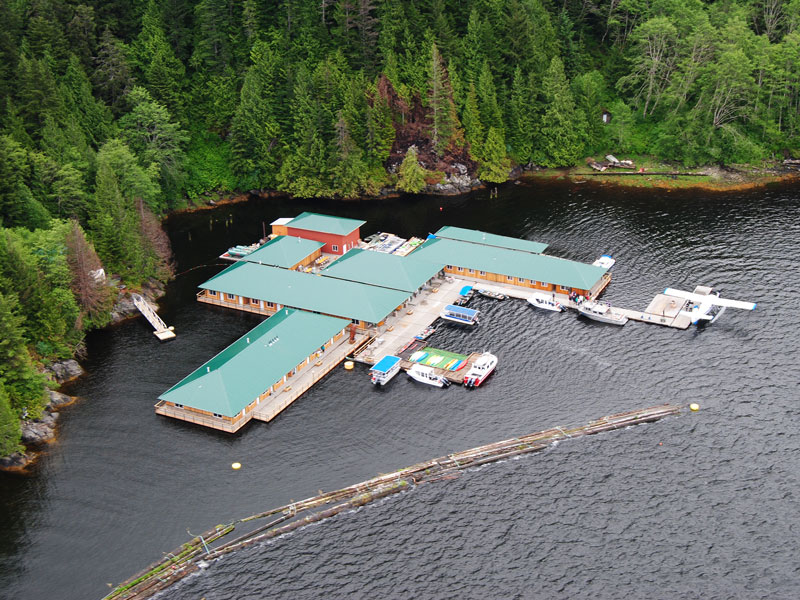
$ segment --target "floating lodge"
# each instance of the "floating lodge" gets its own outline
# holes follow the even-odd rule
[[[446,226],[423,241],[403,245],[367,244],[361,241],[360,228],[364,221],[305,212],[293,219],[283,218],[272,222],[272,239],[199,286],[198,301],[264,315],[270,317],[164,393],[156,405],[156,413],[233,433],[253,418],[269,421],[343,359],[355,343],[366,346],[393,328],[386,320],[412,314],[415,298],[432,288],[433,281],[453,277],[500,283],[522,291],[539,290],[561,295],[575,294],[595,299],[611,280],[608,268],[545,255],[546,244],[461,228]],[[403,247],[401,254],[389,253]]]

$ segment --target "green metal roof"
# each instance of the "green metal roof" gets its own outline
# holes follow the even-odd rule
[[[279,381],[302,361],[349,324],[347,320],[307,312],[284,309],[264,321],[161,395],[158,399],[230,417],[234,417],[268,388]]]
[[[438,272],[441,268],[430,262],[413,258],[413,254],[407,257],[403,257],[380,252],[353,248],[322,272],[323,276],[352,281],[409,292],[415,292]]]
[[[260,247],[250,254],[244,257],[245,261],[286,268],[290,268],[304,259],[320,248],[324,246],[324,243],[291,236],[277,236]]]
[[[583,263],[545,255],[521,252],[497,247],[490,247],[477,244],[441,238],[429,240],[410,255],[420,260],[427,260],[439,265],[449,265],[555,284],[567,287],[590,290],[608,269]]]
[[[367,222],[365,221],[339,217],[307,212],[303,212],[287,224],[288,227],[320,232],[339,235],[347,235]]]
[[[473,230],[450,226],[444,226],[434,235],[439,238],[443,238],[479,244],[529,252],[539,254],[545,251],[548,245],[543,243],[520,239]]]
[[[407,292],[384,288],[280,268],[240,261],[199,286],[200,288],[278,303],[286,306],[374,323],[380,322],[411,295]]]

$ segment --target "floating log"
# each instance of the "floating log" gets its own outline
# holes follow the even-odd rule
[[[287,533],[310,523],[321,521],[346,510],[359,507],[418,484],[435,482],[455,478],[465,469],[544,449],[557,441],[595,434],[661,419],[681,412],[680,406],[668,404],[606,416],[579,427],[557,427],[489,444],[420,463],[344,488],[285,505],[223,525],[218,526],[191,540],[114,589],[104,600],[148,598],[204,566],[205,562],[246,546]],[[233,531],[238,524],[276,515],[280,517],[229,542],[213,548],[208,546]],[[303,516],[299,514],[334,502],[338,503],[323,510]],[[284,523],[296,517],[294,521]]]

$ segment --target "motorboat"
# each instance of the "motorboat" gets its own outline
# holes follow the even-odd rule
[[[614,312],[609,302],[586,300],[578,306],[578,310],[581,315],[596,321],[616,325],[624,325],[629,319],[625,316]]]
[[[421,332],[414,338],[421,341],[427,340],[437,330],[432,326],[428,326]]]
[[[527,298],[527,302],[534,307],[557,312],[562,312],[566,309],[561,303],[556,300],[554,296],[542,293],[534,293]]]
[[[459,297],[453,302],[457,306],[466,306],[473,297],[475,293],[475,291],[472,286],[465,286],[460,290]]]
[[[501,293],[491,290],[484,288],[480,288],[475,290],[479,294],[486,297],[498,300],[505,300],[507,296]]]
[[[596,266],[601,267],[606,269],[610,269],[616,262],[614,258],[607,254],[602,255],[602,256],[592,263],[592,266]]]
[[[419,382],[438,387],[449,387],[451,383],[446,377],[436,374],[433,368],[418,364],[414,364],[407,371],[408,376]]]
[[[370,369],[371,381],[373,385],[381,386],[386,384],[399,372],[401,359],[400,357],[392,355],[388,355],[384,357]]]
[[[477,325],[479,322],[479,311],[455,305],[446,305],[440,316],[443,319],[451,322],[469,325]]]
[[[494,370],[497,364],[498,360],[496,356],[488,352],[484,352],[475,361],[469,371],[465,374],[463,382],[466,387],[470,388],[479,387]]]

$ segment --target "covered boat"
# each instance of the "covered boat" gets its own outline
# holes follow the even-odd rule
[[[486,297],[498,300],[506,300],[506,295],[496,291],[484,288],[480,288],[475,290],[479,294]]]
[[[455,305],[446,305],[440,317],[448,321],[468,325],[477,325],[479,322],[479,311],[477,310]]]
[[[388,355],[384,357],[370,369],[371,379],[371,383],[378,386],[385,385],[389,381],[399,372],[401,359],[400,357],[392,355]]]

